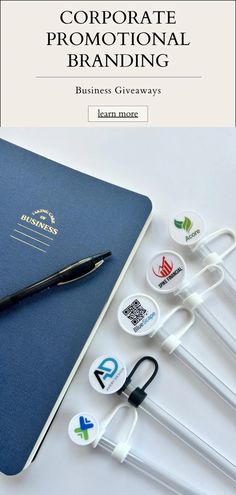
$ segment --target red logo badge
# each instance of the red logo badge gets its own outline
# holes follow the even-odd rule
[[[169,276],[173,269],[173,263],[172,261],[168,262],[165,256],[163,256],[162,259],[162,263],[156,271],[155,267],[152,267],[153,273],[158,277],[163,278]]]

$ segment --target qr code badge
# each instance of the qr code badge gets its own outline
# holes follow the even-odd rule
[[[147,315],[147,310],[143,307],[138,299],[135,299],[130,305],[123,310],[123,314],[128,318],[129,318],[131,322],[134,326],[138,324],[144,317],[146,313]]]
[[[159,316],[159,309],[157,303],[149,296],[142,294],[136,294],[125,299],[121,304],[118,311],[118,320],[121,327],[127,332],[133,335],[145,335],[151,332],[154,325],[158,322]]]

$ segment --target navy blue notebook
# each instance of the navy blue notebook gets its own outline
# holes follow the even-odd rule
[[[76,171],[2,140],[0,141],[0,298],[10,294],[54,272],[72,262],[96,253],[110,249],[113,254],[95,273],[73,284],[52,288],[24,300],[0,314],[0,471],[9,475],[17,474],[31,461],[81,360],[125,270],[150,220],[151,203],[148,198]]]

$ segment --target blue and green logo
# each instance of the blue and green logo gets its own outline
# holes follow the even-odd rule
[[[94,424],[87,418],[85,416],[81,415],[80,417],[79,415],[79,427],[75,428],[74,431],[82,440],[87,441],[89,440],[89,430],[94,428]]]

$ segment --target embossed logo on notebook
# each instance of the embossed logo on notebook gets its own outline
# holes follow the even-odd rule
[[[29,214],[24,212],[18,217],[16,226],[13,230],[13,232],[10,236],[13,240],[19,242],[26,247],[30,247],[38,251],[43,253],[47,253],[49,248],[52,244],[55,238],[58,234],[59,230],[56,224],[56,219],[54,213],[46,209],[37,209]]]

